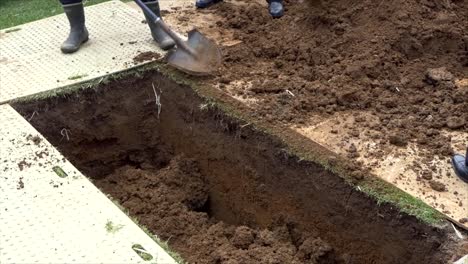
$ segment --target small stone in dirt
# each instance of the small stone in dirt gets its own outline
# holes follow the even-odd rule
[[[465,121],[461,118],[457,117],[449,117],[447,120],[447,127],[451,129],[456,129],[461,128],[465,125]]]
[[[468,218],[462,218],[458,221],[463,224],[468,223]]]
[[[454,80],[454,78],[453,74],[448,71],[445,67],[440,67],[442,68],[437,68],[427,69],[425,77],[426,77],[425,81],[430,84],[435,85],[439,84],[441,82],[450,82]]]
[[[396,146],[402,147],[407,146],[408,143],[406,138],[404,136],[400,135],[391,135],[389,138],[389,143]]]
[[[139,54],[135,57],[133,59],[134,63],[139,63],[152,60],[157,60],[161,58],[161,55],[157,53],[148,51],[150,52],[144,52]]]
[[[438,192],[442,192],[446,191],[446,187],[445,184],[442,183],[434,180],[431,180],[429,183],[430,187],[434,190]]]
[[[235,232],[231,240],[234,246],[235,246],[241,249],[247,249],[254,241],[254,235],[251,229],[245,226],[241,226],[237,228],[236,228]]]

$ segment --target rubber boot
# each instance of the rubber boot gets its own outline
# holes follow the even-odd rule
[[[467,183],[468,183],[468,147],[467,149],[466,156],[460,155],[454,155],[452,158],[452,164],[456,174],[460,179]]]
[[[212,5],[221,1],[223,0],[196,0],[196,3],[195,4],[197,8],[206,8]]]
[[[269,4],[269,12],[273,18],[279,18],[283,16],[284,12],[284,8],[282,2],[284,1],[280,0],[267,0],[267,1]]]
[[[175,46],[175,42],[174,41],[168,34],[164,32],[160,26],[153,21],[151,19],[148,15],[145,14],[146,20],[149,26],[153,38],[158,44],[160,48],[164,50],[168,50],[174,47]],[[158,17],[161,17],[160,9],[158,1],[154,1],[150,2],[145,2],[145,5],[149,7]]]
[[[68,37],[65,41],[61,46],[61,51],[64,53],[72,53],[78,51],[82,44],[88,41],[89,35],[88,31],[85,25],[85,19],[84,8],[82,3],[77,3],[75,4],[63,5],[64,11],[68,19],[70,26],[70,32]]]

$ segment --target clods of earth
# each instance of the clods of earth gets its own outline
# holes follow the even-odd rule
[[[453,153],[454,133],[464,138],[455,140],[457,151],[463,151],[468,143],[468,55],[468,3],[460,0],[440,1],[427,0],[413,1],[394,0],[390,1],[285,0],[285,16],[280,19],[270,19],[264,1],[223,1],[205,10],[173,10],[171,18],[181,25],[186,25],[188,20],[220,43],[224,59],[222,68],[216,78],[207,82],[247,104],[258,118],[284,127],[309,128],[324,120],[332,120],[331,133],[340,134],[341,140],[334,145],[343,145],[344,152],[352,160],[359,160],[368,155],[382,159],[391,155],[399,148],[417,149],[417,162],[405,165],[405,171],[410,171],[417,175],[424,173],[436,157],[448,161]],[[452,192],[447,182],[426,180],[417,176],[421,184],[438,192]],[[372,142],[370,153],[349,146],[351,141]],[[352,124],[345,124],[340,118],[349,115],[353,116]],[[367,169],[374,169],[380,165],[365,164]],[[344,126],[345,131],[336,129]]]
[[[281,140],[259,131],[252,126],[227,115],[211,103],[201,98],[189,87],[179,85],[155,72],[147,72],[137,78],[129,78],[102,84],[97,90],[89,89],[63,97],[13,104],[23,116],[39,113],[30,123],[39,131],[104,192],[112,196],[153,233],[165,241],[189,263],[426,263],[440,263],[463,254],[455,251],[457,247],[448,230],[431,227],[387,204],[378,205],[375,201],[320,165],[302,160],[289,154]],[[70,137],[64,141],[63,128],[70,132]],[[155,104],[155,90],[159,99],[159,104]]]
[[[429,158],[435,155],[447,157],[454,153],[450,146],[450,138],[443,131],[468,131],[468,2],[457,0],[442,1],[426,0],[411,1],[397,0],[385,1],[285,0],[286,14],[280,19],[271,19],[264,6],[254,1],[225,2],[214,6],[208,11],[221,17],[209,31],[229,32],[238,44],[223,47],[224,63],[220,76],[214,84],[231,94],[254,104],[252,109],[259,117],[275,123],[289,125],[305,125],[317,116],[325,117],[348,111],[364,111],[376,118],[359,117],[356,126],[370,129],[375,134],[374,138],[383,145],[388,144],[404,146],[411,141],[424,149]],[[350,138],[359,137],[359,133],[350,132]]]
[[[129,79],[105,84],[97,91],[87,91],[65,98],[51,98],[44,101],[21,103],[14,106],[25,116],[41,113],[30,122],[104,191],[114,197],[145,225],[178,252],[190,263],[444,263],[467,252],[454,253],[450,237],[446,231],[428,226],[388,205],[377,205],[375,201],[346,184],[340,177],[311,162],[302,162],[287,153],[281,141],[233,119],[200,98],[189,87],[182,87],[151,72],[138,79]],[[428,156],[439,155],[446,157],[453,153],[444,130],[464,131],[468,129],[468,90],[465,80],[468,76],[468,2],[423,0],[357,1],[285,1],[286,15],[280,19],[271,19],[263,6],[253,1],[243,1],[241,5],[225,1],[206,10],[222,17],[210,30],[228,31],[241,44],[223,47],[224,62],[220,77],[205,80],[226,92],[256,104],[251,109],[256,118],[280,125],[306,125],[315,115],[326,116],[353,110],[365,111],[376,117],[371,120],[361,116],[359,125],[373,130],[382,144],[404,146],[412,141],[426,150]],[[427,173],[426,178],[438,189],[445,188]],[[68,141],[59,132],[64,128],[72,133]],[[160,104],[155,104],[155,94],[160,97]]]

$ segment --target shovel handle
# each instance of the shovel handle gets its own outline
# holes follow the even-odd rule
[[[148,7],[140,0],[134,0],[135,2],[143,11],[145,13],[154,21],[154,23],[159,25],[163,31],[169,35],[174,41],[178,47],[184,50],[196,58],[196,54],[191,47],[188,46],[186,42],[182,39],[173,31],[167,26],[167,24]]]

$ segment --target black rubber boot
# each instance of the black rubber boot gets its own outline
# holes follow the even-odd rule
[[[279,18],[283,16],[284,14],[284,9],[283,5],[282,0],[267,0],[267,1],[269,5],[269,11],[270,15],[274,18]]]
[[[61,49],[63,53],[72,53],[78,51],[81,45],[87,41],[88,41],[89,34],[86,28],[85,23],[85,19],[84,8],[82,3],[77,3],[75,4],[63,5],[64,11],[68,19],[70,26],[70,32],[68,37],[62,45]]]
[[[196,0],[196,3],[195,4],[197,8],[206,8],[214,4],[223,1],[221,0]]]
[[[466,156],[460,155],[454,155],[452,158],[452,164],[456,174],[460,179],[467,183],[468,183],[468,147],[467,149]]]
[[[168,50],[174,47],[175,43],[173,39],[167,34],[162,30],[160,26],[156,24],[145,14],[146,20],[150,28],[153,39],[157,42],[160,48],[164,50]],[[154,1],[150,2],[145,2],[145,5],[149,7],[158,17],[161,17],[159,3],[158,1]]]

